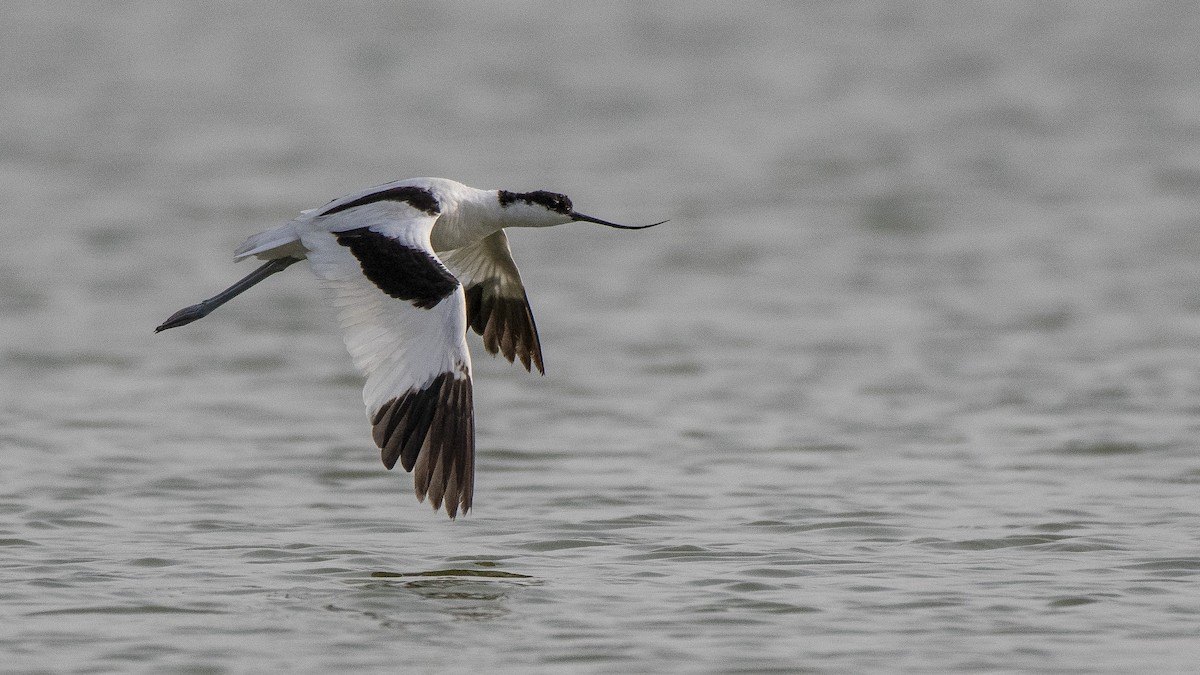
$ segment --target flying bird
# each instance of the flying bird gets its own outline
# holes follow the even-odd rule
[[[156,333],[196,321],[263,280],[304,259],[328,291],[352,361],[365,378],[363,397],[374,438],[387,470],[399,463],[413,475],[415,493],[420,502],[428,497],[435,511],[444,506],[450,519],[472,508],[475,449],[471,362],[466,340],[468,328],[481,335],[485,350],[544,374],[542,351],[527,295],[504,232],[505,227],[545,227],[580,221],[623,229],[645,229],[662,223],[638,226],[621,225],[578,213],[566,195],[545,191],[521,192],[476,189],[445,178],[414,178],[393,182],[346,195],[247,239],[235,252],[235,260],[255,257],[267,261],[244,278],[211,298],[178,311],[155,329]]]

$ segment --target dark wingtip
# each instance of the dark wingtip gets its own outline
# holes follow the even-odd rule
[[[471,380],[462,364],[463,372],[442,372],[423,388],[415,387],[381,405],[371,416],[372,436],[378,446],[385,466],[393,466],[398,458],[403,469],[413,472],[413,489],[418,500],[424,502],[427,498],[435,511],[444,507],[449,517],[467,513],[471,507],[474,479],[474,430]]]

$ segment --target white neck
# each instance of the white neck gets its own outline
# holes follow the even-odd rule
[[[431,242],[435,251],[451,250],[479,241],[504,227],[503,213],[499,204],[496,190],[480,190],[459,184],[441,189],[439,196],[443,210],[432,231]]]

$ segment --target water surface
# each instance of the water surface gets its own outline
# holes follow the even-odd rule
[[[1200,625],[1200,369],[1200,114],[1200,11],[1184,3],[720,2],[557,3],[119,3],[84,12],[66,2],[10,6],[0,27],[0,383],[0,654],[18,672],[1046,672],[1190,672]],[[567,191],[581,211],[621,222],[672,221],[637,234],[580,225],[511,234],[546,348],[545,378],[475,352],[479,470],[474,512],[453,522],[414,501],[408,475],[382,470],[361,406],[361,386],[315,283],[299,265],[190,327],[154,336],[161,319],[245,274],[229,256],[243,237],[359,187],[416,175],[448,176],[476,186]]]

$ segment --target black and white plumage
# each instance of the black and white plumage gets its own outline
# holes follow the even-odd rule
[[[546,227],[580,220],[628,230],[654,226],[621,226],[578,213],[565,195],[543,191],[523,192],[475,189],[445,178],[416,178],[390,183],[347,195],[248,239],[235,251],[235,260],[256,257],[268,261],[228,289],[207,300],[180,310],[157,328],[156,332],[192,323],[264,279],[305,258],[328,291],[353,362],[366,378],[363,395],[374,439],[389,470],[398,462],[414,475],[414,488],[419,501],[428,497],[435,510],[444,507],[451,518],[472,508],[475,452],[471,363],[465,335],[470,328],[481,335],[487,351],[544,373],[540,343],[527,296],[503,229],[507,227]]]

